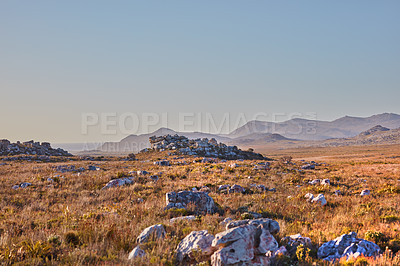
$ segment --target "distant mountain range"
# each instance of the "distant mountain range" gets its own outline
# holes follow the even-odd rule
[[[373,127],[379,125],[392,129],[400,127],[400,115],[389,113],[382,113],[384,114],[375,115],[366,118],[345,116],[330,122],[326,121],[300,119],[298,118],[279,123],[259,121],[251,121],[235,130],[227,136],[231,138],[235,138],[244,136],[255,133],[276,133],[288,138],[303,140],[323,140],[331,138],[345,138],[355,136],[361,132]]]
[[[350,145],[364,145],[364,143],[376,143],[390,140],[397,143],[394,139],[399,138],[398,131],[392,129],[400,128],[400,115],[391,113],[384,113],[364,118],[347,116],[331,121],[310,120],[297,118],[282,122],[251,121],[233,131],[229,134],[221,135],[198,132],[179,132],[166,128],[161,128],[154,132],[148,134],[134,135],[130,135],[118,142],[109,142],[105,143],[100,147],[100,151],[107,152],[137,152],[142,149],[150,147],[148,140],[150,136],[156,135],[157,136],[169,134],[173,135],[176,134],[185,136],[191,139],[202,138],[214,138],[218,141],[231,145],[236,145],[242,147],[262,146],[281,143],[285,146],[303,146]]]

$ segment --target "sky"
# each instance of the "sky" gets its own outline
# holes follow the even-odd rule
[[[400,1],[356,1],[352,0],[318,1],[205,0],[201,1],[103,1],[99,0],[75,1],[21,1],[1,0],[0,5],[0,137],[16,141],[34,140],[56,142],[117,141],[131,133],[146,133],[162,126],[189,131],[217,131],[227,115],[232,122],[223,129],[227,131],[254,118],[272,121],[285,120],[295,116],[325,120],[333,120],[345,115],[364,117],[385,112],[400,113]],[[191,120],[202,121],[210,115],[216,124],[214,128],[203,122],[190,124]],[[167,114],[168,120],[163,119],[163,114]]]

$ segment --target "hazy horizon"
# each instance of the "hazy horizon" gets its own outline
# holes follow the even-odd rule
[[[345,116],[367,117],[385,112],[400,114],[400,48],[400,1],[338,1],[332,2],[310,1],[305,2],[257,1],[207,1],[195,2],[173,1],[106,1],[64,2],[42,1],[29,2],[1,1],[0,6],[0,33],[2,37],[0,44],[0,85],[2,93],[0,139],[48,141],[54,143],[70,143],[118,141],[127,135],[125,131],[106,135],[100,128],[92,128],[83,135],[82,118],[85,114],[116,114],[116,120],[125,114],[169,114],[168,127],[175,130],[180,129],[178,115],[184,113],[211,114],[217,122],[227,113],[233,121],[232,128],[247,121],[236,122],[242,113],[249,121],[258,113],[268,114],[263,120],[274,121],[274,115],[284,114],[276,119],[286,120],[296,113],[302,117],[330,121]],[[164,125],[150,126],[150,132]],[[146,133],[140,130],[134,134]]]

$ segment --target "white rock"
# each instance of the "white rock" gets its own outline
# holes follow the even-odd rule
[[[145,243],[152,239],[152,238],[156,240],[157,239],[161,239],[165,237],[166,232],[164,226],[161,224],[157,224],[152,226],[151,226],[143,230],[142,232],[137,238],[136,242],[139,243]]]
[[[329,179],[324,179],[321,181],[321,185],[330,185],[331,183]]]
[[[321,206],[325,206],[327,203],[327,202],[323,194],[319,194],[319,195],[311,200],[311,202],[315,203],[319,203]]]
[[[211,256],[212,252],[211,244],[214,239],[213,235],[209,234],[207,230],[203,230],[201,231],[193,231],[182,240],[179,244],[176,250],[176,257],[177,261],[181,263],[185,261],[190,261],[195,258],[192,257],[194,251],[197,259],[197,255],[206,256]]]
[[[363,190],[360,194],[360,196],[365,196],[370,195],[370,190]]]
[[[128,260],[131,260],[137,257],[144,257],[146,254],[144,250],[143,250],[138,246],[136,247],[129,253]]]

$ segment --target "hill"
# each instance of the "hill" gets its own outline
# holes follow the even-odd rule
[[[236,138],[241,137],[255,133],[276,133],[288,138],[303,140],[323,140],[333,138],[344,138],[353,137],[366,130],[376,125],[381,125],[390,129],[400,128],[400,115],[389,113],[384,113],[365,118],[346,116],[330,122],[326,121],[301,119],[297,118],[282,122],[277,123],[261,121],[251,121],[228,134],[227,136],[231,138]]]

